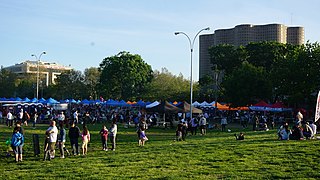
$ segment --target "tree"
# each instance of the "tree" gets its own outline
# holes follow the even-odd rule
[[[160,72],[155,70],[153,74],[154,78],[148,86],[146,95],[145,95],[144,99],[153,100],[151,101],[158,100],[179,101],[190,99],[190,81],[185,79],[184,78],[182,74],[177,75],[179,76],[174,75],[167,70],[166,68],[162,68]],[[197,88],[197,87],[193,88],[196,92]]]
[[[199,100],[204,101],[212,102],[213,101],[215,97],[214,96],[214,86],[215,84],[214,79],[213,77],[209,75],[205,75],[205,76],[199,79],[200,92],[199,95]]]
[[[15,96],[16,84],[17,77],[16,74],[13,73],[4,69],[1,69],[0,74],[0,97],[11,97]]]
[[[98,82],[99,84],[100,77],[100,73],[98,69],[99,68],[92,67],[90,68],[85,69],[84,74],[84,82],[87,87],[87,88],[89,92],[88,92],[93,99],[98,99],[97,88]]]
[[[146,85],[151,82],[152,78],[152,70],[151,66],[144,62],[140,55],[134,54],[136,55],[131,54],[128,52],[123,51],[114,56],[108,57],[103,60],[100,64],[99,70],[101,74],[99,85],[100,94],[106,96],[107,98],[126,99],[136,100],[141,98],[146,89]]]
[[[85,79],[83,74],[79,71],[72,70],[72,71],[62,73],[61,75],[57,76],[56,82],[57,83],[50,88],[53,89],[54,94],[52,94],[52,97],[59,99],[71,98],[78,99],[88,98],[89,96],[88,92],[89,92],[85,83],[84,82]]]
[[[319,89],[319,84],[320,75],[319,71],[320,67],[320,48],[318,43],[311,44],[306,42],[306,45],[296,46],[291,45],[287,45],[287,52],[288,52],[285,56],[285,58],[279,59],[275,62],[270,74],[272,79],[274,88],[278,98],[281,99],[285,99],[290,104],[295,107],[302,106],[310,106],[310,102],[312,102],[312,107],[316,98],[316,97],[311,94],[316,94]]]
[[[247,55],[246,54],[245,47],[241,46],[237,48],[235,46],[226,44],[220,44],[222,45],[213,46],[209,48],[210,60],[211,64],[215,65],[216,64],[218,69],[220,69],[224,70],[226,74],[228,74],[238,67],[241,66],[241,63],[246,60]]]
[[[229,103],[230,101],[234,107],[240,106],[244,106],[249,105],[254,103],[258,100],[264,99],[268,100],[271,96],[272,88],[271,83],[268,79],[268,73],[261,67],[256,67],[251,64],[245,61],[238,69],[233,71],[230,75],[226,77],[223,83],[224,88],[226,97]]]
[[[286,44],[284,44],[276,42],[253,42],[248,44],[245,48],[247,53],[247,58],[246,58],[248,62],[257,67],[261,67],[265,68],[268,73],[273,68],[273,64],[277,61],[282,59],[285,58],[287,53],[288,53]]]
[[[26,75],[25,78],[21,79],[17,79],[18,83],[16,90],[16,96],[19,97],[23,98],[26,97],[37,97],[35,96],[36,94],[35,89],[36,89],[34,80],[30,78],[26,78],[28,77]]]

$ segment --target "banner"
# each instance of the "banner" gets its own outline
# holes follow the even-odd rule
[[[315,112],[315,122],[317,122],[319,120],[320,116],[320,90],[317,97],[316,109]]]

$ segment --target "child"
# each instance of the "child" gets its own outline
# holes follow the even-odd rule
[[[144,146],[145,145],[145,141],[149,140],[148,139],[145,134],[145,129],[143,128],[142,127],[140,131],[139,146]]]
[[[87,155],[87,150],[88,144],[90,141],[90,134],[86,126],[84,126],[83,129],[82,136],[81,134],[82,138],[82,143],[83,141],[82,145],[82,149],[83,155]]]
[[[22,160],[22,147],[24,143],[24,138],[23,134],[20,133],[19,130],[20,132],[20,127],[15,127],[14,130],[14,132],[12,136],[11,143],[12,148],[15,154],[15,161],[17,162],[21,162]]]
[[[108,151],[107,145],[108,131],[108,130],[105,125],[103,125],[101,130],[100,131],[101,140],[102,144],[102,148],[104,151]]]

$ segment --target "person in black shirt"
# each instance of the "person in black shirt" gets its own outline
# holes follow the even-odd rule
[[[74,122],[71,124],[71,128],[70,126],[68,134],[70,140],[72,151],[74,155],[79,155],[78,139],[80,135],[80,131],[79,127],[76,126]]]

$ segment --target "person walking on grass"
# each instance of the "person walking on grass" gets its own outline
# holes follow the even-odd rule
[[[114,152],[116,147],[116,143],[117,127],[116,120],[113,120],[109,130],[111,145],[112,143],[112,149]]]
[[[80,136],[80,130],[78,126],[76,126],[74,121],[73,121],[70,128],[69,129],[68,135],[70,140],[72,151],[74,156],[75,155],[79,155],[78,139]]]
[[[145,133],[145,130],[143,126],[140,130],[139,141],[139,146],[144,146],[145,145],[145,141],[149,140],[148,139]]]
[[[57,126],[56,128],[56,123],[55,121],[51,121],[50,123],[50,127],[46,130],[46,133],[49,137],[49,142],[48,146],[50,150],[50,159],[54,159],[55,155],[55,146],[57,141],[58,131]]]
[[[14,132],[11,139],[11,146],[15,154],[15,161],[17,162],[21,162],[22,160],[22,148],[24,144],[24,138],[23,134],[20,133],[20,127],[15,127],[14,130]]]
[[[30,120],[30,116],[28,112],[26,111],[24,111],[23,116],[23,122],[25,126],[28,126],[28,121]]]
[[[199,122],[201,135],[205,135],[206,133],[206,118],[202,115]]]
[[[66,138],[66,131],[63,126],[63,122],[60,121],[59,124],[59,135],[58,142],[60,153],[60,158],[65,158],[64,153],[65,151],[69,156],[69,152],[65,146]]]
[[[87,126],[83,126],[83,130],[81,135],[82,139],[82,154],[83,156],[87,155],[88,144],[90,141],[90,134],[88,129]]]
[[[102,128],[99,133],[100,133],[101,140],[102,144],[102,150],[107,151],[108,151],[107,144],[108,134],[108,130],[104,124],[102,127]]]
[[[80,123],[79,122],[78,112],[76,109],[75,112],[73,114],[73,119],[76,124]]]
[[[196,135],[197,134],[197,130],[198,124],[197,118],[191,118],[190,122],[191,120],[190,124],[191,122],[191,133],[192,135]]]
[[[7,114],[7,126],[12,127],[14,118],[13,114],[12,114],[10,110]]]

